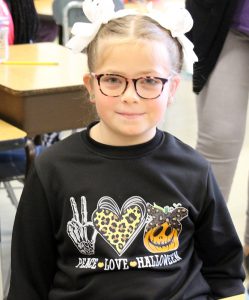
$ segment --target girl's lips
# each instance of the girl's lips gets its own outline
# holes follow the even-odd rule
[[[140,117],[144,115],[144,113],[136,113],[132,112],[134,113],[122,112],[117,112],[117,114],[123,117],[130,119],[132,119]]]

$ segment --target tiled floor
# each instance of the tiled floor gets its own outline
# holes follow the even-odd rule
[[[172,133],[187,143],[193,146],[195,145],[196,135],[196,122],[195,97],[191,90],[191,83],[189,77],[184,77],[176,97],[175,102],[169,109],[166,115],[164,124],[161,124],[163,128]],[[245,212],[247,203],[247,180],[249,161],[249,130],[247,133],[237,170],[228,205],[230,211],[239,235],[243,242],[244,227],[245,225]],[[2,241],[1,245],[2,249],[2,258],[3,280],[5,284],[10,261],[10,247],[12,226],[15,213],[15,209],[8,199],[5,191],[1,185],[0,194],[0,213],[1,227]],[[16,186],[16,191],[19,196],[21,192],[21,185],[17,183]],[[0,295],[2,288],[0,283]]]

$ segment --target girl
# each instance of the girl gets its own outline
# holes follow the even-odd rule
[[[83,10],[92,23],[76,25],[73,31],[75,35],[68,45],[75,51],[86,48],[90,72],[84,76],[84,83],[90,94],[90,101],[95,105],[100,119],[84,130],[54,145],[38,158],[29,173],[16,215],[12,243],[12,275],[8,300],[24,299],[32,300],[127,299],[159,300],[166,299],[215,299],[243,293],[242,248],[225,204],[208,163],[194,150],[171,135],[156,128],[167,108],[171,104],[180,80],[183,52],[190,55],[192,50],[183,34],[191,25],[190,15],[184,10],[162,14],[153,11],[145,15],[124,10],[114,14],[113,1],[83,1]]]

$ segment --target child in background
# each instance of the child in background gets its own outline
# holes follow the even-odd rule
[[[38,16],[35,9],[33,0],[5,0],[6,4],[7,4],[13,20],[14,28],[14,44],[18,44],[31,43],[35,41],[39,24]]]
[[[124,10],[115,13],[112,1],[97,1],[87,0],[83,2],[83,11],[92,23],[76,24],[73,30],[74,36],[67,46],[77,52],[85,49],[88,57],[89,73],[84,75],[84,83],[90,94],[90,100],[96,108],[100,118],[85,129],[55,144],[38,157],[29,172],[16,215],[12,241],[12,269],[10,289],[8,300],[53,300],[106,299],[110,300],[217,299],[243,293],[242,247],[223,199],[208,163],[196,151],[173,136],[157,128],[173,98],[179,84],[183,53],[188,60],[195,58],[191,45],[183,34],[192,27],[192,19],[186,10],[182,9],[162,13],[151,10],[147,15]]]

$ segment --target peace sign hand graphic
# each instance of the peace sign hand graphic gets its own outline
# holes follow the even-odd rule
[[[81,253],[87,255],[93,255],[95,250],[95,244],[97,232],[93,225],[93,223],[87,221],[87,210],[86,199],[83,195],[81,198],[81,219],[80,221],[80,217],[75,199],[71,196],[70,200],[73,213],[73,218],[67,224],[67,232],[69,236],[77,248],[80,252]],[[92,234],[90,239],[89,240],[88,235]],[[90,231],[91,233],[88,232]]]

